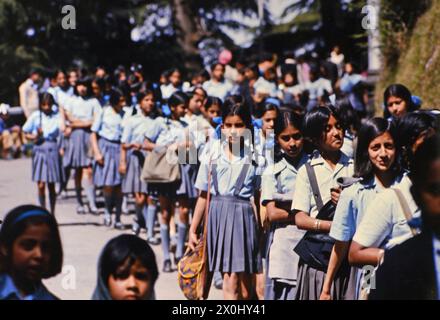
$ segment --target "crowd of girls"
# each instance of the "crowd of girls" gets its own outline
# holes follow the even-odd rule
[[[32,164],[32,180],[37,183],[40,209],[22,208],[24,213],[11,213],[1,230],[1,236],[20,225],[20,231],[0,237],[0,245],[8,246],[35,226],[45,232],[43,241],[59,242],[54,217],[45,210],[45,185],[49,191],[50,213],[55,214],[56,183],[63,189],[73,172],[78,214],[99,213],[95,198],[96,188],[102,189],[104,201],[104,226],[124,230],[121,220],[123,197],[133,197],[135,213],[131,231],[138,237],[142,228],[147,230],[147,242],[135,237],[121,236],[108,243],[99,260],[98,283],[93,298],[98,299],[114,299],[126,297],[155,299],[153,286],[158,274],[156,263],[151,263],[151,245],[160,245],[163,253],[162,272],[172,272],[187,250],[196,246],[208,199],[207,252],[209,270],[215,274],[215,286],[222,289],[225,299],[311,300],[324,299],[363,299],[367,296],[365,266],[379,268],[385,252],[420,233],[420,211],[411,194],[412,182],[408,175],[417,150],[438,129],[435,111],[420,111],[420,101],[402,84],[393,84],[384,91],[384,117],[365,117],[366,113],[354,109],[349,99],[317,94],[325,89],[316,87],[306,105],[288,102],[281,96],[260,95],[269,87],[270,70],[265,72],[250,95],[233,94],[241,87],[233,86],[225,79],[225,65],[218,63],[212,66],[212,79],[184,89],[181,85],[179,69],[173,70],[163,86],[141,81],[126,84],[121,76],[112,86],[102,78],[80,78],[73,85],[73,92],[65,92],[55,100],[53,94],[45,93],[40,97],[40,109],[32,114],[22,129],[35,143]],[[40,280],[54,274],[43,268],[59,266],[48,257],[48,266],[40,266],[38,275],[17,274],[17,268],[28,268],[9,263],[0,276],[0,297],[5,295],[51,297]],[[179,163],[179,179],[167,183],[147,182],[142,179],[142,170],[149,155],[164,150],[183,151],[185,161]],[[123,291],[130,276],[139,287],[136,293]],[[82,189],[86,191],[87,207],[83,201]],[[159,234],[155,234],[156,219],[159,221]],[[311,259],[313,255],[321,257],[318,262]],[[291,71],[286,78],[296,76]]]

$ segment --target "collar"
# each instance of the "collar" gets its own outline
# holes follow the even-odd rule
[[[311,158],[310,163],[312,166],[325,164],[325,160],[324,159],[321,155],[318,150],[315,149],[312,154]],[[346,166],[350,164],[353,164],[353,159],[349,157],[344,153],[341,150],[341,154],[338,164],[343,164],[341,165]]]
[[[274,166],[274,173],[275,175],[287,168],[288,169],[293,173],[297,173],[299,168],[308,161],[309,161],[309,157],[303,152],[299,161],[296,167],[291,164],[286,158],[283,154],[283,156],[281,160],[277,162]]]
[[[35,292],[31,294],[23,297],[19,292],[12,279],[8,274],[2,274],[0,277],[0,300],[7,299],[31,300],[45,300],[53,298],[47,290],[41,283],[36,286]]]

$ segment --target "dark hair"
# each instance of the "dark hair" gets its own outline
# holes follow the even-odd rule
[[[287,127],[292,126],[302,132],[303,130],[303,117],[294,112],[286,111],[284,111],[280,113],[275,122],[274,129],[275,136],[278,137]]]
[[[46,92],[39,94],[39,99],[40,107],[43,105],[47,104],[48,105],[51,107],[55,104],[55,101],[53,95],[47,92]]]
[[[431,174],[430,169],[430,164],[436,160],[440,158],[440,134],[438,133],[433,136],[426,139],[420,147],[416,150],[414,159],[411,163],[410,168],[409,178],[412,180],[413,187],[416,191],[420,186],[424,184],[428,176]]]
[[[225,119],[229,116],[239,116],[243,121],[246,127],[246,128],[250,129],[253,134],[252,118],[249,107],[246,102],[242,95],[231,95],[225,99],[222,109],[222,119],[225,123]]]
[[[321,141],[326,127],[331,116],[334,116],[337,121],[340,122],[341,127],[345,130],[344,124],[342,123],[338,112],[333,105],[327,104],[328,105],[318,107],[314,107],[310,112],[306,113],[304,120],[304,133],[305,137],[309,139],[311,143],[316,144],[317,141]]]
[[[109,102],[110,106],[114,107],[115,106],[120,102],[121,97],[125,97],[123,93],[120,89],[116,88],[112,88],[109,93]]]
[[[208,96],[206,100],[206,102],[204,106],[205,110],[208,110],[211,106],[216,105],[217,105],[222,109],[223,104],[221,99],[217,97],[209,96]]]
[[[100,276],[107,286],[110,275],[114,275],[119,267],[125,264],[128,258],[128,262],[125,266],[129,270],[133,264],[138,260],[150,273],[154,285],[158,277],[158,269],[154,252],[146,241],[136,236],[127,234],[122,234],[112,239],[105,245],[100,258]]]
[[[156,102],[156,99],[153,91],[149,89],[146,89],[141,91],[137,94],[137,100],[139,104],[140,104],[143,99],[147,96],[152,94],[154,102]],[[154,106],[152,111],[148,116],[152,118],[154,118],[159,114],[159,110],[157,110],[156,103],[154,103]]]
[[[168,102],[169,106],[171,107],[175,107],[181,104],[188,105],[189,101],[189,97],[184,92],[180,91],[176,91],[169,97]]]
[[[223,70],[225,70],[225,65],[219,62],[213,62],[215,63],[211,64],[210,68],[211,72],[213,72],[215,68],[219,65],[222,66]]]
[[[2,224],[0,231],[0,261],[0,273],[5,272],[10,272],[12,248],[16,240],[28,227],[43,224],[45,224],[49,227],[51,239],[49,243],[51,247],[51,255],[49,265],[49,269],[47,273],[43,275],[43,280],[54,276],[61,272],[63,260],[63,253],[60,235],[58,229],[58,225],[54,216],[50,214],[47,210],[41,207],[33,205],[21,205],[8,212]]]
[[[202,91],[205,98],[208,96],[206,91],[207,90],[203,89],[203,87],[199,85],[200,86],[196,86],[193,90],[192,93],[193,95],[197,94],[197,91]]]
[[[416,110],[419,108],[412,101],[412,96],[410,91],[408,88],[401,84],[392,84],[385,89],[384,94],[384,118],[389,118],[391,115],[389,111],[388,110],[387,102],[390,97],[393,96],[400,98],[405,101],[407,109],[407,112],[411,112]]]
[[[403,165],[405,168],[409,168],[410,162],[414,160],[414,156],[412,151],[412,147],[415,142],[420,135],[425,131],[431,128],[436,129],[436,121],[435,117],[428,112],[418,111],[407,114],[401,118],[396,120],[397,129],[397,133],[399,138],[397,142],[398,146],[402,149],[403,157]]]
[[[392,168],[397,174],[400,170],[399,162],[400,154],[397,144],[395,125],[387,120],[383,118],[376,117],[376,118],[369,119],[364,122],[359,130],[354,164],[354,176],[364,178],[364,180],[373,177],[374,168],[369,158],[368,147],[372,140],[386,132],[389,132],[394,142],[396,150],[396,156]]]
[[[358,115],[354,109],[348,97],[346,97],[336,102],[336,108],[340,117],[341,122],[345,128],[349,128],[352,127],[357,131],[358,131],[361,125],[361,120],[360,120]]]
[[[88,77],[82,77],[84,78],[79,78],[76,83],[74,89],[74,93],[75,95],[79,95],[77,89],[78,85],[82,85],[86,86],[87,90],[86,97],[90,97],[92,94],[92,89],[91,85],[92,81],[92,78]]]
[[[61,73],[65,74],[63,70],[59,69],[57,69],[51,73],[50,78],[52,79],[56,79],[59,73]]]
[[[268,102],[266,98],[263,103],[256,104],[254,109],[253,112],[254,117],[260,119],[258,118],[262,118],[266,112],[271,111],[276,111],[278,116],[279,111],[278,108],[278,106],[274,103],[270,102],[270,99]],[[270,98],[273,99],[275,98]]]

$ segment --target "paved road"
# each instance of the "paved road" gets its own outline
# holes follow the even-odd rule
[[[46,280],[45,283],[50,290],[62,299],[90,299],[96,282],[97,261],[102,248],[108,240],[123,232],[130,233],[129,229],[125,231],[118,231],[102,226],[102,216],[84,215],[76,215],[74,194],[71,190],[68,199],[59,199],[57,204],[56,215],[59,222],[64,251],[64,266],[63,273],[53,278]],[[31,168],[30,159],[19,159],[10,161],[0,160],[0,219],[2,219],[7,211],[17,205],[30,203],[36,205],[37,197],[36,186],[31,180]],[[157,299],[185,299],[177,284],[177,272],[171,273],[160,273],[156,288]],[[153,247],[160,270],[162,266],[162,256],[160,246]],[[210,294],[210,299],[222,299],[222,292],[213,287]],[[128,228],[133,216],[122,216],[122,221]],[[145,238],[145,233],[141,233],[141,237]],[[71,180],[69,187],[73,187]]]

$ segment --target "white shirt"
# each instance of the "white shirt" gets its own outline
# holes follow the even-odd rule
[[[402,208],[395,192],[391,189],[387,189],[377,194],[377,195],[367,208],[365,213],[354,235],[353,240],[365,247],[372,247],[389,249],[407,240],[413,236]],[[410,192],[411,182],[406,175],[395,188],[399,189],[403,194],[407,202],[413,217],[420,217],[420,210],[414,201]]]
[[[315,152],[310,162],[313,169],[314,169],[323,204],[325,204],[331,200],[331,188],[335,188],[338,187],[337,180],[340,177],[351,177],[353,174],[353,160],[341,152],[341,156],[335,168],[333,170],[330,166],[318,152]],[[294,197],[293,198],[292,209],[309,213],[311,217],[315,218],[319,211],[315,201],[305,165],[298,169],[298,172],[296,180]]]

